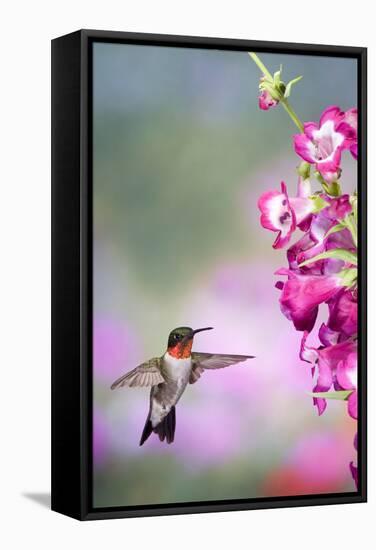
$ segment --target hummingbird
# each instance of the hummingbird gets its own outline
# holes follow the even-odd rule
[[[161,443],[165,440],[169,445],[174,441],[176,422],[176,413],[175,408],[188,384],[193,384],[197,382],[205,370],[220,369],[254,358],[254,356],[248,355],[220,354],[212,353],[192,352],[193,339],[197,333],[214,329],[211,327],[207,327],[195,329],[188,327],[178,327],[171,331],[168,338],[167,349],[162,356],[153,358],[141,364],[115,381],[111,386],[112,390],[123,386],[134,387],[151,387],[149,406],[149,410],[139,444],[141,447],[152,433],[158,434]]]

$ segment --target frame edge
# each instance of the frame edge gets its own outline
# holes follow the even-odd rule
[[[52,230],[51,239],[52,251],[51,356],[51,387],[52,391],[51,416],[51,509],[77,519],[82,517],[80,508],[81,498],[80,480],[81,476],[80,451],[81,433],[79,422],[81,377],[80,372],[80,219],[80,98],[81,94],[80,83],[81,66],[80,61],[80,31],[51,41],[51,112],[51,142],[52,164],[51,173],[52,187],[51,194]]]

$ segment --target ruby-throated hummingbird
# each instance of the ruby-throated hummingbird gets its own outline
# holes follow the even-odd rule
[[[255,356],[191,352],[194,335],[200,332],[213,329],[213,327],[200,328],[195,330],[189,327],[178,327],[171,331],[169,335],[167,349],[163,356],[150,359],[118,379],[112,384],[111,390],[122,386],[135,387],[151,387],[149,411],[141,438],[140,446],[146,441],[152,432],[157,433],[161,442],[166,439],[167,443],[172,443],[174,439],[176,420],[175,406],[182,395],[188,383],[194,384],[206,369],[221,369],[252,358]]]

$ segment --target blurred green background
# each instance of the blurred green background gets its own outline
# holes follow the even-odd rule
[[[117,506],[354,490],[347,463],[353,458],[352,436],[357,426],[346,418],[343,402],[330,402],[327,413],[319,419],[307,394],[312,385],[309,368],[298,359],[300,337],[279,310],[274,271],[285,264],[284,251],[274,251],[271,246],[275,236],[260,227],[257,200],[261,192],[278,187],[283,179],[293,196],[297,182],[295,168],[299,161],[292,148],[292,135],[297,131],[281,107],[264,113],[257,108],[259,71],[245,52],[224,51],[95,43],[93,60],[94,218],[94,506]],[[141,449],[138,444],[148,409],[148,389],[109,390],[112,381],[141,362],[164,351],[169,331],[177,325],[214,326],[215,330],[197,336],[194,350],[254,354],[257,359],[230,369],[205,373],[198,383],[188,388],[177,408],[177,428],[175,444],[168,446],[151,437]],[[292,103],[302,120],[317,120],[325,106],[336,103],[344,110],[357,104],[356,61],[348,59],[272,54],[259,54],[272,73],[282,63],[285,82],[301,73],[305,77],[293,90]],[[345,154],[342,186],[350,191],[356,184],[356,164]]]

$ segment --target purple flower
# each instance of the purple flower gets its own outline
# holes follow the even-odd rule
[[[262,110],[270,110],[268,109],[273,108],[278,104],[278,100],[273,99],[271,95],[266,89],[262,90],[259,96],[259,108]]]
[[[353,110],[343,113],[338,106],[330,106],[322,113],[319,123],[311,122],[304,123],[304,133],[298,134],[294,136],[294,145],[296,153],[307,162],[314,165],[323,177],[329,182],[337,179],[340,173],[341,154],[344,149],[354,149],[356,140],[356,131],[350,122],[353,123],[354,115]]]
[[[288,279],[285,283],[281,282],[276,284],[282,291],[280,298],[280,304],[282,312],[288,319],[293,321],[296,330],[301,331],[311,331],[315,323],[317,317],[319,304],[327,301],[331,298],[342,288],[343,280],[338,275],[303,275],[290,269],[282,268],[276,272],[280,275],[287,275]]]

